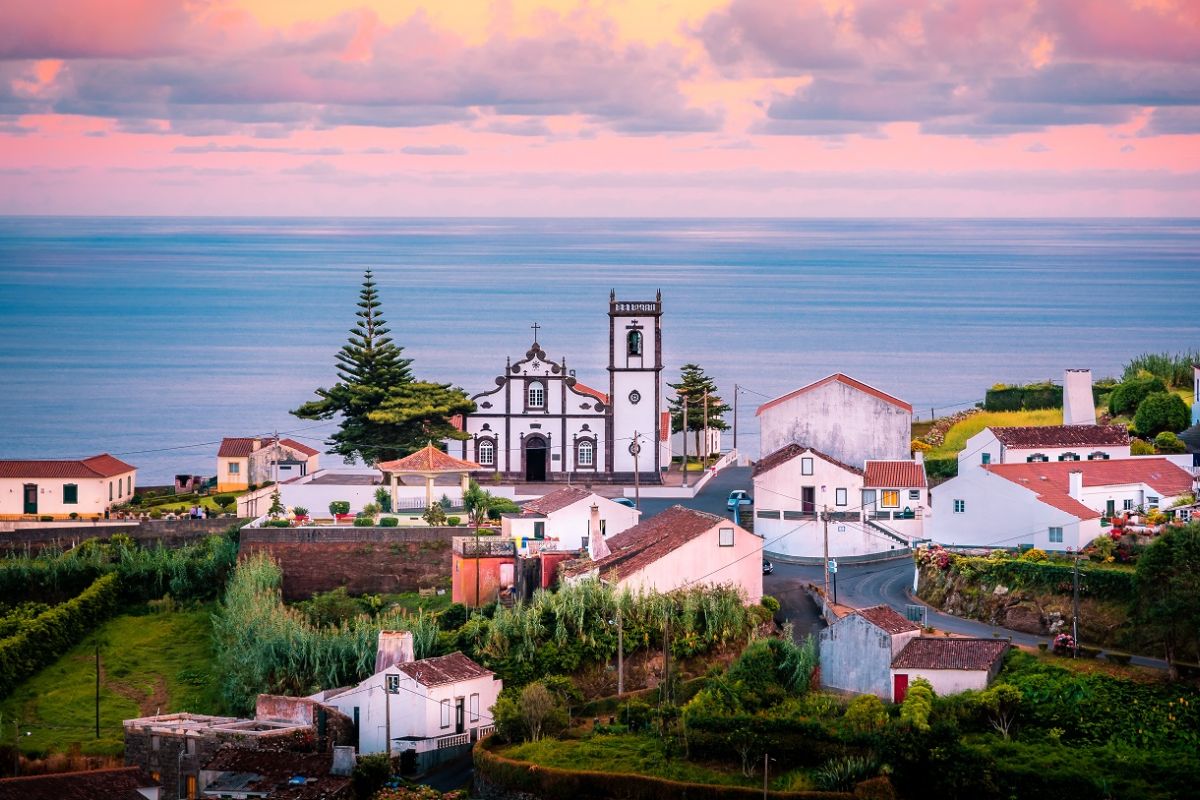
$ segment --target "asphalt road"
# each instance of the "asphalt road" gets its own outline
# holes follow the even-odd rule
[[[752,490],[751,471],[749,467],[728,467],[722,471],[707,484],[695,498],[687,499],[642,497],[640,505],[644,520],[674,505],[683,505],[687,507],[723,516],[732,517],[725,507],[729,493],[736,489]]]

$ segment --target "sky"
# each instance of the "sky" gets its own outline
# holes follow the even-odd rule
[[[6,0],[0,4],[0,214],[424,216],[1195,216],[1200,208],[1200,0],[398,0],[370,3],[329,0]]]

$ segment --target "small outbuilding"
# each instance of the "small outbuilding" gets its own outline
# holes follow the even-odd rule
[[[984,690],[998,674],[1010,645],[1007,640],[972,638],[949,638],[920,637],[910,640],[893,659],[891,666],[892,702],[902,702],[911,682],[919,678],[927,680],[937,695],[948,695],[970,690]]]
[[[555,549],[569,551],[587,549],[594,525],[593,516],[597,518],[601,535],[606,538],[621,533],[637,524],[641,512],[590,491],[576,487],[564,487],[522,505],[521,512],[501,515],[502,533],[505,538],[552,542]]]
[[[853,611],[840,618],[820,633],[819,646],[822,686],[860,694],[874,694],[885,700],[891,700],[891,672],[893,660],[909,642],[920,635],[920,627],[888,606],[880,605]]]

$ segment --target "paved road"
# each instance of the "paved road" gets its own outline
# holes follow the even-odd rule
[[[749,467],[728,467],[722,471],[707,484],[695,498],[688,499],[668,498],[654,498],[642,497],[640,506],[643,512],[643,520],[676,504],[724,516],[731,516],[726,509],[726,503],[729,493],[735,489],[743,489],[748,491],[752,489],[751,471]]]

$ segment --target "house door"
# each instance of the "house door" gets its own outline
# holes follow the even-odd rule
[[[815,513],[815,487],[806,487],[801,488],[801,512],[808,514]]]
[[[894,674],[893,699],[893,703],[902,703],[906,695],[909,681],[909,676],[906,674]]]
[[[457,734],[462,734],[465,730],[465,698],[460,697],[455,700],[455,730]]]
[[[1112,518],[1115,514],[1115,500],[1109,499],[1106,503],[1106,516]]]
[[[525,438],[525,479],[530,482],[545,482],[548,447],[547,442],[543,437],[534,435]]]
[[[23,513],[28,514],[38,514],[38,505],[37,501],[38,493],[38,488],[36,484],[25,484],[23,488],[24,502],[24,508]]]

